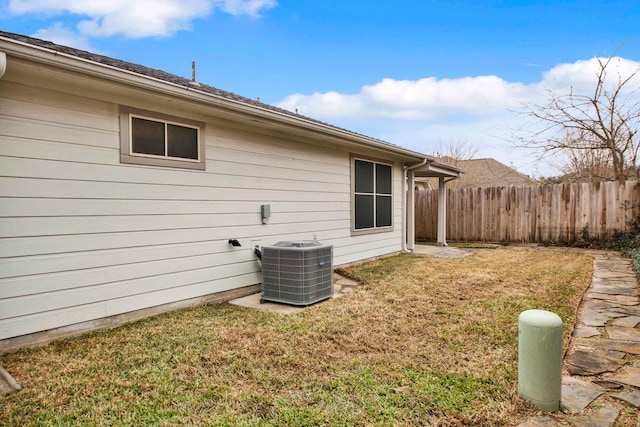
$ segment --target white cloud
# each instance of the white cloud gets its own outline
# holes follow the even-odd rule
[[[546,104],[547,88],[561,95],[571,90],[590,95],[594,88],[598,66],[597,59],[593,58],[569,64],[560,64],[545,72],[539,82],[528,84],[507,81],[497,76],[482,76],[453,79],[440,79],[428,77],[417,80],[396,80],[388,78],[374,84],[361,87],[357,93],[348,94],[335,92],[289,95],[277,104],[279,107],[325,121],[424,153],[434,153],[444,141],[468,141],[480,145],[479,157],[492,157],[506,164],[512,164],[525,173],[537,176],[558,173],[552,167],[538,161],[538,153],[513,146],[513,130],[537,124],[526,124],[530,117],[513,112],[523,107]],[[619,75],[627,76],[640,68],[640,63],[621,58],[614,58],[610,64],[608,78],[616,82]],[[640,74],[632,86],[640,90]]]
[[[570,64],[560,64],[548,71],[544,73],[543,83],[545,87],[555,90],[565,90],[570,87],[576,90],[588,93],[593,90],[597,82],[600,66],[597,58],[594,57],[588,60],[580,60]],[[640,63],[619,57],[613,57],[607,66],[607,81],[609,85],[613,85],[617,83],[618,76],[628,76],[639,69]],[[637,85],[640,85],[640,75],[636,76]],[[605,62],[608,58],[602,58]]]
[[[137,38],[155,36],[169,36],[183,30],[189,30],[193,20],[209,16],[215,8],[234,16],[244,15],[258,18],[261,12],[277,6],[276,0],[190,0],[186,2],[181,0],[18,0],[11,0],[8,9],[12,15],[41,14],[57,16],[72,14],[85,18],[77,24],[77,31],[81,36],[105,37],[122,34],[128,37]]]
[[[359,93],[351,95],[332,92],[308,95],[298,94],[291,95],[279,102],[278,106],[292,111],[297,108],[301,114],[327,119],[340,118],[362,119],[372,117],[381,117],[414,120],[436,119],[452,115],[483,115],[517,107],[519,99],[531,97],[531,89],[520,83],[509,83],[495,76],[480,76],[455,79],[438,79],[431,77],[413,81],[386,78],[377,84],[363,86]]]
[[[33,36],[37,38],[53,42],[59,44],[84,50],[97,51],[91,47],[87,38],[77,33],[73,30],[65,27],[63,23],[57,22],[50,27],[38,30]]]
[[[277,0],[213,0],[213,3],[219,7],[224,11],[232,15],[245,15],[255,17],[260,16],[261,11],[271,9],[277,5]]]
[[[438,79],[434,77],[428,77],[417,80],[397,80],[386,78],[372,85],[365,85],[356,94],[345,94],[334,92],[290,95],[278,103],[279,107],[293,111],[297,108],[299,113],[323,119],[346,119],[390,118],[408,120],[438,120],[449,117],[464,116],[487,116],[535,103],[544,103],[545,89],[550,89],[560,93],[570,89],[589,92],[593,90],[598,69],[597,58],[584,61],[578,61],[572,64],[560,64],[545,72],[542,81],[530,84],[510,82],[494,75],[448,79]],[[609,77],[611,81],[616,80],[618,75],[629,75],[640,67],[640,63],[621,58],[613,58],[609,67]]]
[[[93,19],[81,21],[78,25],[79,32],[91,36],[112,36],[116,34],[124,34],[130,37],[139,38],[153,36],[168,36],[182,30],[189,30],[192,20],[202,16],[208,16],[211,12],[211,4],[205,0],[189,1],[189,8],[180,3],[172,0],[152,0],[134,1],[118,0],[122,5],[116,9],[106,8],[102,11],[91,12],[89,16]]]

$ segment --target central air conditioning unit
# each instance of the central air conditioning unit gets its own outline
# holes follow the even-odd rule
[[[261,302],[269,301],[302,306],[309,305],[331,297],[333,293],[333,246],[322,244],[316,241],[283,241],[270,246],[263,246],[261,256],[263,277]]]

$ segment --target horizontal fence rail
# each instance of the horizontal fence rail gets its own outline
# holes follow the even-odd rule
[[[605,240],[610,238],[618,231],[631,231],[636,223],[640,209],[640,186],[637,181],[628,181],[623,184],[616,182],[556,184],[533,186],[521,186],[470,188],[447,190],[447,239],[453,241],[484,241],[514,243],[541,243],[553,241],[576,242],[586,237]],[[416,194],[416,239],[421,240],[437,240],[438,190],[418,190]]]

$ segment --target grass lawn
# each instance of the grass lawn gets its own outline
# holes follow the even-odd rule
[[[517,317],[524,309],[541,308],[556,312],[565,322],[565,344],[575,319],[575,309],[590,280],[592,261],[587,254],[558,250],[498,249],[480,252],[464,259],[440,259],[401,255],[349,268],[346,273],[364,282],[355,293],[318,304],[296,315],[284,315],[226,305],[207,305],[176,312],[32,349],[2,356],[0,362],[23,385],[23,390],[0,400],[0,425],[107,425],[342,426],[437,425],[441,426],[492,425],[514,426],[535,414],[534,408],[517,396]]]

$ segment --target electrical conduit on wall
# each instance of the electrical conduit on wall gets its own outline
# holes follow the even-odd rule
[[[5,72],[7,67],[7,60],[6,53],[4,52],[0,52],[0,79],[1,79]]]

